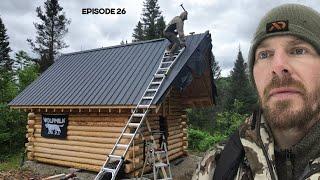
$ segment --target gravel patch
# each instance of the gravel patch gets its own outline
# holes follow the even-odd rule
[[[33,161],[26,161],[22,169],[18,170],[4,172],[0,172],[0,179],[7,180],[23,179],[30,180],[39,180],[43,178],[59,174],[69,174],[75,172],[77,179],[82,180],[93,180],[97,173],[83,170],[52,165],[42,163]],[[189,156],[182,157],[170,162],[171,166],[171,170],[173,175],[173,180],[190,180],[194,171],[196,168],[198,163],[202,157],[190,154]],[[131,180],[136,179],[135,177]]]
[[[190,155],[182,158],[179,158],[171,162],[171,170],[173,175],[173,179],[176,180],[191,180],[193,174],[197,166],[201,159],[201,157],[194,155]]]

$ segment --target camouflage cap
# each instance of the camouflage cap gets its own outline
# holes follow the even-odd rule
[[[272,9],[263,17],[258,26],[254,35],[248,58],[249,62],[250,80],[254,84],[253,72],[253,68],[255,59],[255,52],[258,45],[265,39],[272,36],[281,35],[292,35],[297,37],[311,44],[317,51],[320,55],[320,14],[316,11],[309,7],[303,5],[295,4],[285,4]]]

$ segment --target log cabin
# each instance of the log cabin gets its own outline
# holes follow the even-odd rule
[[[26,143],[28,160],[98,172],[115,143],[133,110],[139,101],[157,69],[166,47],[169,42],[165,39],[152,40],[71,53],[61,55],[45,72],[14,99],[9,104],[11,108],[24,110],[28,112],[27,135],[28,143]],[[167,142],[169,159],[172,160],[187,154],[188,142],[186,108],[215,106],[216,89],[211,68],[212,52],[211,35],[207,30],[205,33],[189,35],[186,39],[186,48],[168,74],[152,103],[147,119],[154,130],[165,130],[167,134]],[[142,126],[141,134],[136,136],[125,158],[126,162],[124,169],[125,175],[134,176],[141,171],[145,157],[143,137],[151,136]]]

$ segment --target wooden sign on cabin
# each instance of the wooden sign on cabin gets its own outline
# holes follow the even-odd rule
[[[65,139],[67,135],[68,116],[69,115],[62,114],[64,115],[53,115],[43,114],[42,117],[42,121],[41,136],[43,137],[52,138]]]

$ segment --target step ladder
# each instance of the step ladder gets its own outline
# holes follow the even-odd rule
[[[152,136],[156,135],[154,134],[160,135],[161,140],[162,138],[162,143],[161,143],[159,148],[158,148],[154,138],[152,138],[152,141],[146,143],[147,153],[146,158],[142,169],[142,173],[140,179],[144,179],[143,175],[145,167],[148,165],[152,166],[153,172],[153,179],[156,180],[173,180],[168,156],[167,144],[164,132],[159,131],[157,132],[152,132]],[[166,172],[162,174],[163,177],[158,178],[159,176],[159,171],[162,167],[162,172]]]
[[[123,129],[113,148],[109,154],[105,162],[99,172],[95,178],[95,180],[115,180],[118,172],[124,162],[127,153],[133,141],[147,114],[153,100],[161,86],[165,78],[170,72],[171,68],[179,57],[184,52],[185,48],[182,48],[172,55],[167,52],[163,54],[161,62],[157,70],[139,102],[130,117],[127,123]],[[120,155],[115,152],[120,150],[124,151]]]

